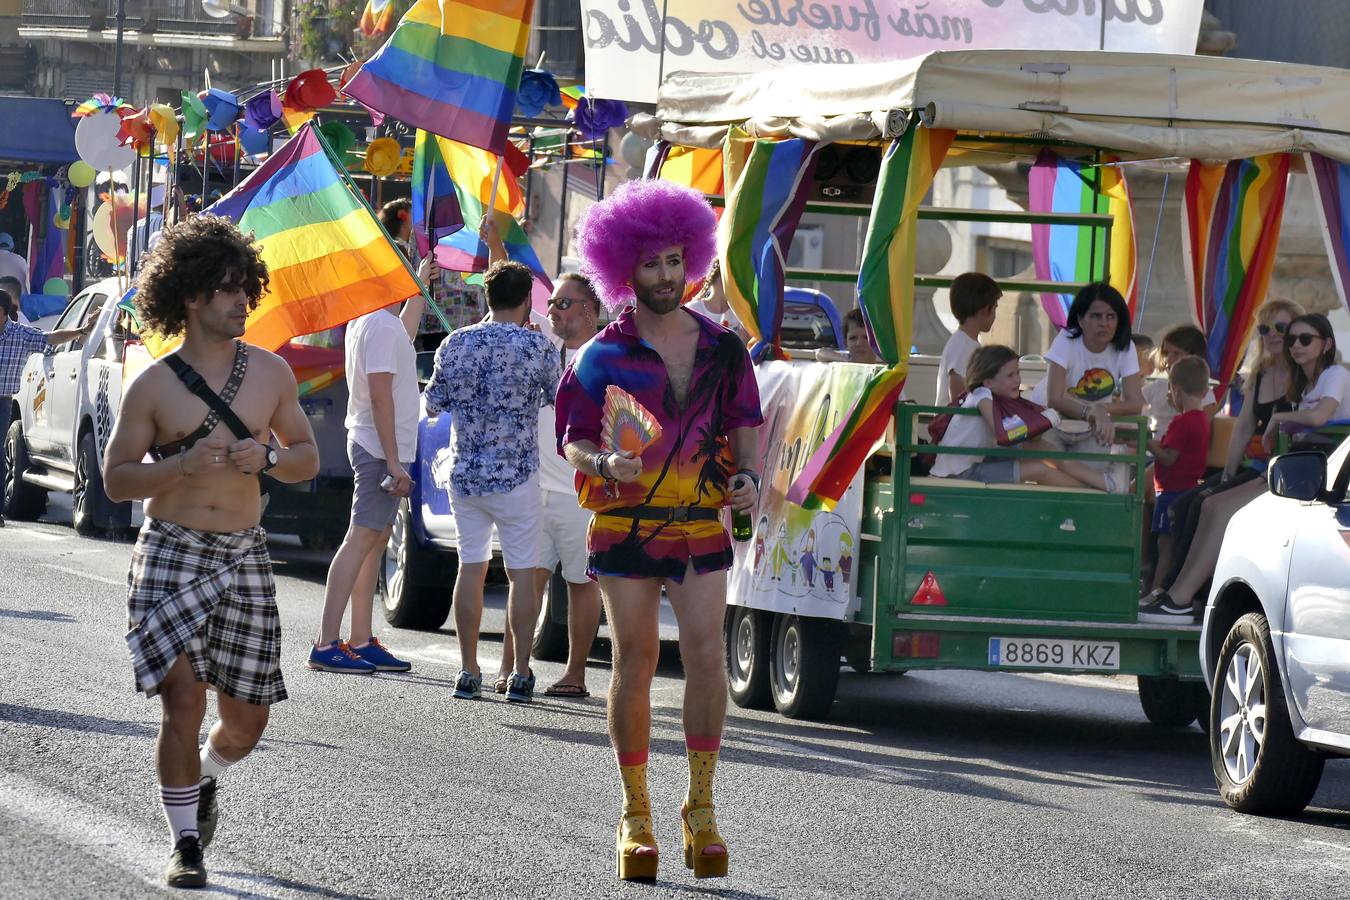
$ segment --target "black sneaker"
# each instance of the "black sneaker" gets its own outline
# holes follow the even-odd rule
[[[505,698],[508,702],[521,703],[527,703],[532,702],[533,692],[535,684],[535,678],[532,672],[526,677],[513,673],[509,680]]]
[[[205,849],[211,843],[217,826],[218,814],[218,809],[216,801],[217,785],[216,779],[208,777],[200,783],[197,817],[197,821],[201,847]]]
[[[1142,623],[1169,624],[1194,624],[1192,605],[1188,602],[1183,604],[1174,600],[1166,591],[1158,592],[1153,602],[1140,609],[1137,620]]]
[[[481,698],[481,687],[482,677],[481,673],[475,674],[461,670],[457,678],[455,687],[452,696],[458,699],[476,700]]]
[[[202,847],[198,837],[189,835],[180,839],[175,846],[165,876],[168,886],[178,888],[203,888],[207,882],[207,873],[204,865]]]

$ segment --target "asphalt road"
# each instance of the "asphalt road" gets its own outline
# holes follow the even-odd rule
[[[589,674],[589,701],[542,700],[529,707],[453,701],[449,695],[458,662],[450,632],[399,632],[377,624],[378,635],[417,664],[412,675],[363,678],[309,672],[302,664],[321,609],[323,558],[279,547],[276,551],[290,700],[276,707],[262,747],[222,779],[220,829],[207,857],[215,895],[321,897],[672,897],[705,894],[740,898],[1346,896],[1350,875],[1350,766],[1331,762],[1312,808],[1296,820],[1262,820],[1230,812],[1217,798],[1200,730],[1158,731],[1144,721],[1129,680],[948,672],[884,678],[845,674],[830,722],[809,724],[732,709],[719,770],[719,818],[732,855],[730,878],[696,883],[680,863],[678,808],[686,777],[679,719],[681,684],[677,658],[670,653],[656,687],[651,786],[664,862],[656,886],[619,885],[613,875],[613,841],[619,798],[601,698],[609,676],[602,644]],[[79,539],[64,525],[10,523],[0,534],[0,641],[6,656],[0,687],[0,891],[4,897],[140,897],[158,894],[168,846],[151,759],[158,705],[135,694],[123,639],[128,542]],[[500,636],[487,637],[484,666],[500,649]],[[540,683],[549,684],[561,667],[539,664]]]

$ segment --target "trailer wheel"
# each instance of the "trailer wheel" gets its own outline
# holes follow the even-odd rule
[[[1141,706],[1147,719],[1156,726],[1166,728],[1181,728],[1190,725],[1201,712],[1203,706],[1207,706],[1208,693],[1203,684],[1198,682],[1184,682],[1174,677],[1138,676],[1138,693]]]
[[[769,656],[769,671],[772,699],[777,710],[787,718],[818,720],[827,716],[835,698],[841,662],[842,628],[841,623],[831,620],[775,613]]]
[[[400,506],[391,536],[383,557],[379,573],[379,584],[383,597],[382,607],[386,620],[395,627],[424,630],[438,630],[448,617],[452,602],[452,592],[456,574],[456,558],[452,554],[421,546],[412,527],[410,507],[405,499]]]
[[[569,596],[567,582],[562,576],[560,568],[555,567],[543,596],[539,615],[534,632],[532,646],[532,657],[551,662],[567,662],[569,648],[568,621]]]
[[[765,710],[772,708],[773,703],[769,680],[770,614],[743,607],[727,607],[724,623],[725,653],[729,696],[738,707]]]

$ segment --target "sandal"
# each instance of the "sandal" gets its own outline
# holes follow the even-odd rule
[[[725,877],[728,871],[728,854],[726,844],[718,832],[713,807],[709,804],[697,804],[693,806],[682,806],[683,844],[685,866],[693,870],[694,878]],[[724,852],[711,854],[705,852],[709,847],[720,846]]]
[[[549,697],[572,698],[586,698],[590,696],[590,692],[582,685],[558,682],[551,686],[545,690],[544,695]]]
[[[505,675],[499,674],[493,682],[493,691],[497,694],[505,694],[508,686],[509,676]]]
[[[659,864],[659,854],[656,850],[656,844],[649,811],[639,810],[621,819],[616,836],[616,860],[617,878],[626,881],[655,881]]]

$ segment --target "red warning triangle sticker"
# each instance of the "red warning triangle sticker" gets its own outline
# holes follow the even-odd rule
[[[943,606],[947,605],[947,601],[931,569],[923,579],[918,589],[911,600],[911,605],[924,605]]]

